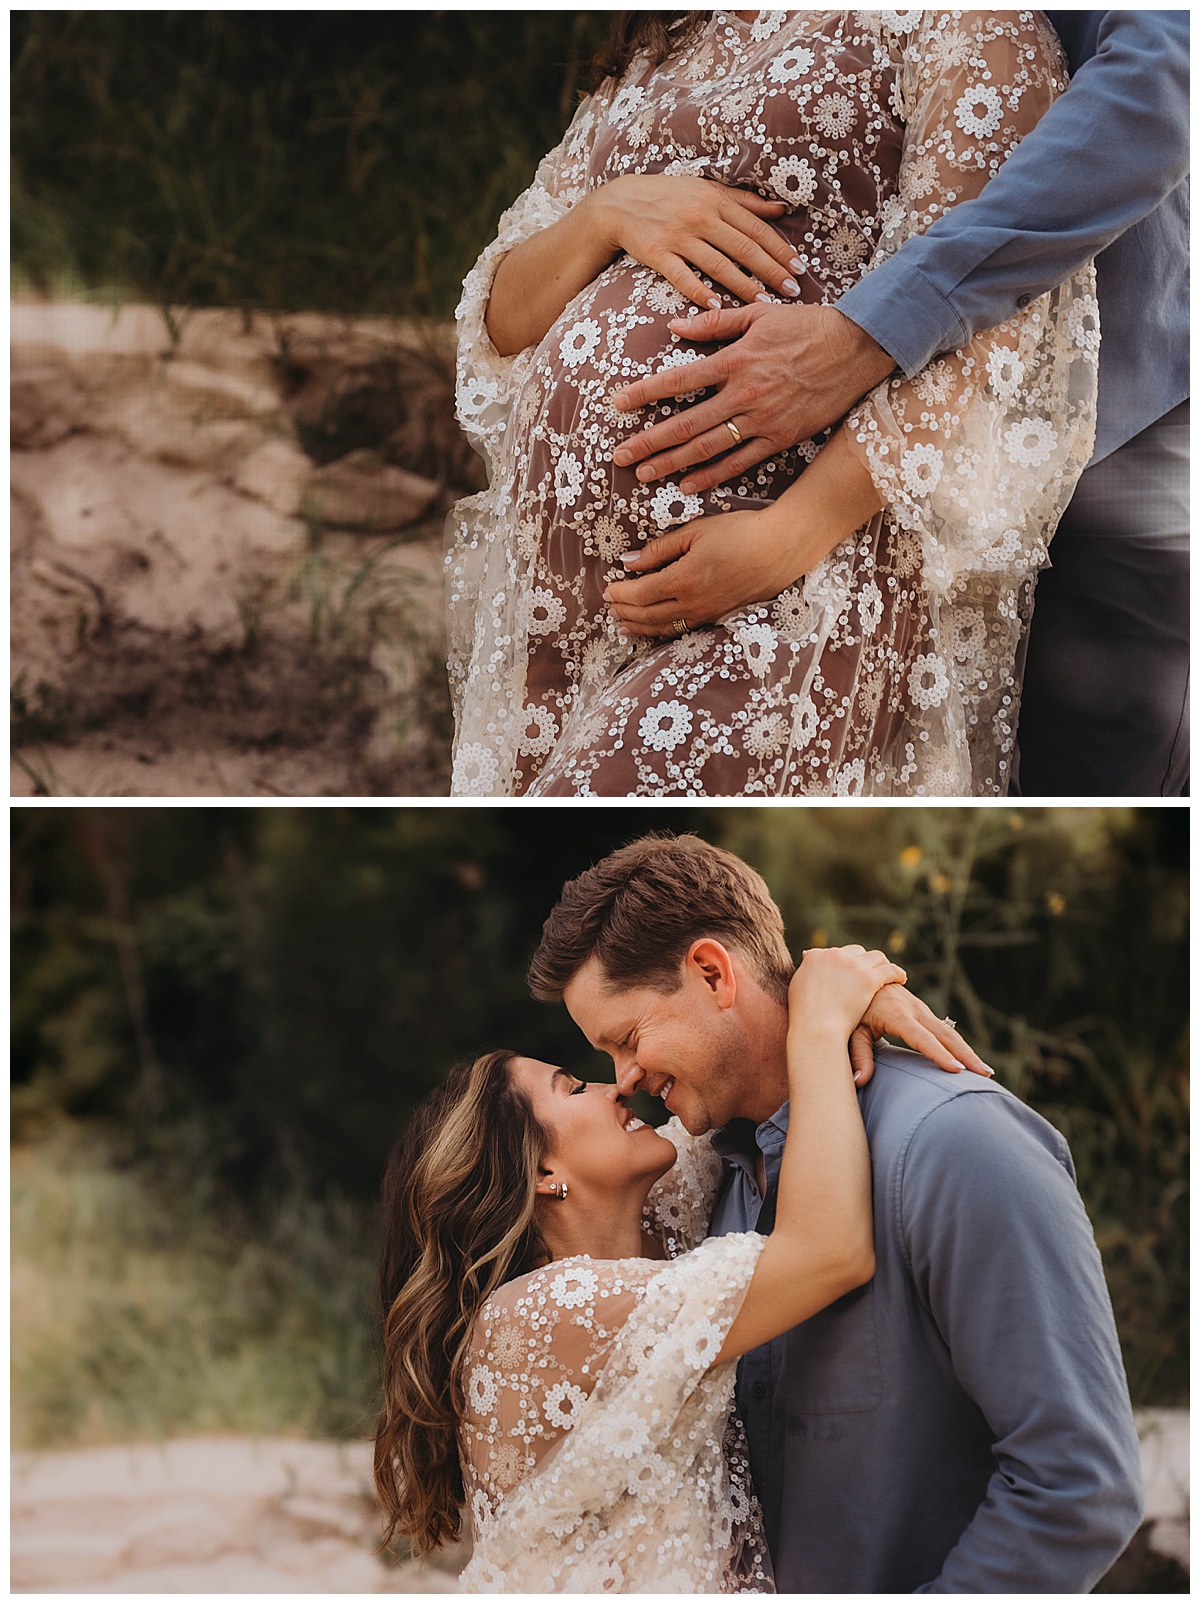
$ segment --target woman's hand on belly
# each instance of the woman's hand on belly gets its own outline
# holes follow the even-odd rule
[[[801,292],[792,274],[801,267],[794,248],[769,225],[788,209],[782,202],[769,201],[754,192],[687,175],[629,174],[611,180],[591,192],[581,204],[591,208],[595,226],[614,255],[623,252],[657,272],[698,307],[717,309],[722,303],[699,276],[699,272],[750,304],[769,286],[782,295],[795,296]]]
[[[628,636],[656,637],[679,634],[681,620],[689,629],[714,620],[736,609],[774,597],[798,579],[820,556],[806,560],[801,532],[780,522],[777,505],[765,510],[738,511],[701,518],[657,537],[632,559],[623,559],[631,573],[642,576],[612,583],[603,593],[613,615]]]
[[[603,594],[622,630],[631,636],[656,637],[678,633],[681,620],[690,628],[716,620],[739,608],[770,600],[805,575],[838,544],[864,525],[883,505],[869,474],[850,449],[840,429],[812,464],[778,500],[766,509],[718,514],[692,521],[651,541],[641,552],[621,558],[633,578],[612,583]]]
[[[749,191],[690,176],[629,174],[600,185],[577,202],[563,218],[513,247],[497,264],[485,318],[488,334],[500,355],[512,355],[541,341],[573,298],[623,253],[658,273],[701,308],[720,308],[721,302],[699,272],[751,303],[767,283],[784,296],[800,294],[792,274],[798,264],[793,247],[769,225],[788,209]]]

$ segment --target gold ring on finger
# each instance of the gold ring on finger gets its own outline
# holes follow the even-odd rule
[[[673,621],[672,627],[676,636],[681,636],[687,633],[689,627],[685,618],[680,618]]]
[[[742,443],[743,437],[741,433],[734,422],[730,419],[725,421],[725,425],[730,432],[732,436],[734,443],[738,445]]]

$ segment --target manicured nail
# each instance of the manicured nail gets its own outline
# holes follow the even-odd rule
[[[800,295],[800,286],[794,279],[784,279],[783,288],[789,295],[796,296]]]
[[[626,566],[631,566],[637,562],[640,554],[634,553],[627,553],[620,556],[619,561]]]
[[[862,1071],[855,1071],[853,1074],[853,1079],[856,1084],[860,1082],[862,1073]]]
[[[982,1065],[983,1071],[988,1077],[995,1077],[995,1070],[986,1065]]]
[[[755,301],[772,305],[772,299],[766,292],[760,292],[755,297]]]
[[[952,1058],[951,1061],[959,1071],[966,1071],[966,1066],[957,1059]]]
[[[632,452],[627,448],[623,447],[617,449],[614,453],[613,461],[620,466],[627,466],[632,460]]]
[[[706,303],[709,309],[714,310],[720,310],[722,305],[721,301],[716,298],[710,298]]]

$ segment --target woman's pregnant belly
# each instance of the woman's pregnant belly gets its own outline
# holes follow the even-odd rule
[[[518,470],[518,517],[532,543],[531,520],[541,527],[541,553],[553,562],[615,564],[620,554],[677,525],[705,515],[773,500],[790,484],[806,462],[799,448],[757,466],[729,485],[701,494],[684,496],[678,485],[686,470],[647,485],[638,480],[634,467],[619,467],[611,460],[614,449],[632,434],[685,408],[700,397],[695,394],[630,413],[617,411],[610,398],[619,387],[669,367],[685,366],[711,349],[674,336],[668,324],[696,309],[658,273],[623,256],[572,300],[541,343],[514,413],[512,446]],[[725,294],[725,305],[740,304]]]

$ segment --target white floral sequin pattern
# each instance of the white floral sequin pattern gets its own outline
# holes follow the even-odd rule
[[[674,1119],[662,1131],[678,1147],[678,1163],[653,1187],[645,1211],[646,1230],[658,1237],[667,1260],[563,1260],[515,1279],[488,1300],[474,1323],[460,1449],[474,1553],[459,1582],[463,1592],[771,1592],[773,1587],[740,1424],[732,1408],[733,1364],[711,1368],[745,1295],[764,1239],[752,1233],[703,1240],[722,1165],[706,1138],[691,1138]]]
[[[885,381],[846,420],[849,443],[873,478],[885,510],[769,607],[736,612],[672,642],[623,642],[602,599],[621,555],[692,519],[772,501],[816,458],[820,442],[803,442],[719,489],[685,498],[676,483],[643,486],[611,453],[628,434],[688,403],[663,403],[650,415],[620,414],[609,400],[617,386],[672,364],[694,349],[667,326],[694,309],[649,268],[621,257],[578,294],[537,347],[503,359],[489,343],[484,319],[495,265],[511,247],[557,220],[593,188],[628,172],[687,172],[788,202],[777,226],[802,259],[801,300],[828,304],[952,205],[979,192],[1066,83],[1060,49],[1041,12],[873,12],[717,13],[654,68],[642,59],[588,100],[467,279],[459,312],[459,418],[489,462],[490,488],[455,507],[447,562],[451,682],[456,714],[455,794],[682,797],[832,795],[860,782],[864,796],[1004,795],[1010,779],[1020,692],[1016,653],[1054,526],[1092,449],[1098,329],[1090,268],[915,376]],[[966,608],[986,618],[986,642],[968,664],[953,651],[955,621]],[[766,619],[778,636],[770,666],[738,636]],[[947,665],[945,694],[931,701],[916,661],[932,655]],[[551,713],[558,736],[546,746],[536,705]],[[650,714],[674,703],[689,719]]]

